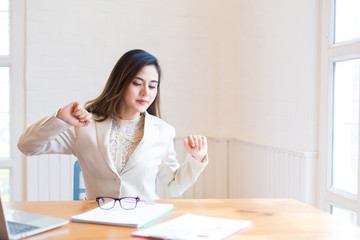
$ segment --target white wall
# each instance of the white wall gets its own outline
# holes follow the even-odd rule
[[[318,71],[318,20],[319,16],[318,1],[309,0],[301,1],[278,0],[274,1],[258,0],[248,0],[238,1],[226,1],[222,14],[222,26],[229,26],[222,32],[220,63],[220,77],[218,83],[219,102],[218,107],[219,125],[218,134],[222,136],[232,136],[273,145],[310,151],[316,151]]]
[[[27,5],[27,103],[28,125],[41,117],[55,111],[62,106],[70,101],[77,100],[84,102],[93,98],[97,97],[105,83],[110,72],[119,57],[128,50],[135,48],[142,48],[157,56],[162,66],[164,75],[161,90],[162,103],[165,119],[176,126],[179,134],[184,135],[188,133],[212,135],[214,127],[214,116],[217,110],[213,107],[215,102],[212,96],[216,95],[217,70],[216,65],[217,57],[211,53],[217,48],[216,38],[212,28],[216,22],[216,9],[213,3],[209,5],[207,0],[199,1],[154,1],[88,1],[28,0]]]
[[[28,0],[26,22],[26,124],[28,125],[49,114],[71,101],[76,100],[83,102],[96,97],[101,91],[114,64],[123,53],[134,48],[142,48],[157,56],[162,66],[164,75],[161,90],[164,119],[176,127],[178,136],[190,134],[202,134],[207,136],[243,139],[253,142],[310,152],[316,151],[318,76],[318,28],[319,10],[318,1],[269,0],[187,0],[177,1],[155,0],[122,1],[118,0],[74,0]]]
[[[38,0],[28,0],[27,5],[27,123],[34,122],[42,116],[55,111],[60,107],[70,101],[77,100],[84,102],[97,96],[102,88],[114,64],[123,53],[132,48],[143,48],[158,57],[163,68],[164,76],[162,87],[162,103],[165,119],[176,127],[179,135],[186,135],[191,133],[225,137],[236,137],[304,150],[316,151],[317,93],[317,83],[318,51],[317,47],[318,29],[318,2],[310,0],[300,1],[278,0],[274,1],[256,0],[242,0],[210,1],[206,0],[186,1],[108,1],[82,0],[78,1]]]

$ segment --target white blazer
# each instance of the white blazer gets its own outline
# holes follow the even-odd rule
[[[142,199],[159,199],[155,189],[155,180],[157,176],[170,192],[173,197],[178,197],[193,184],[208,163],[207,157],[201,162],[195,159],[189,154],[181,165],[177,160],[173,140],[175,136],[175,129],[160,119],[145,112],[145,119],[144,134],[142,139],[119,175],[109,154],[109,139],[112,119],[108,118],[102,122],[93,121],[86,127],[74,127],[55,117],[55,115],[47,117],[30,126],[19,139],[18,148],[25,154],[29,156],[51,153],[72,154],[78,158],[82,171],[86,192],[86,199],[94,199],[99,196],[121,197],[128,196],[138,196]]]

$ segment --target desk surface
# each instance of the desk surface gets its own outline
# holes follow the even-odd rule
[[[186,213],[227,218],[249,220],[253,221],[254,228],[234,236],[230,239],[269,239],[284,240],[309,239],[314,240],[323,239],[325,240],[334,239],[360,240],[360,228],[339,221],[329,214],[310,206],[295,200],[289,199],[181,199],[161,200],[157,202],[173,203],[176,209],[154,223],[154,225],[163,221],[171,219]],[[35,235],[28,239],[142,239],[140,238],[131,238],[131,233],[137,229],[131,228],[94,224],[78,223],[69,222],[71,223],[56,229],[41,234]],[[48,202],[22,202],[4,203],[7,207],[35,213],[68,219],[73,215],[79,214],[97,207],[96,201],[50,201]]]

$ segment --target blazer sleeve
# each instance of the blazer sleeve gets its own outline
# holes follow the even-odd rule
[[[25,131],[21,136],[18,143],[18,147],[20,151],[29,156],[33,155],[37,155],[47,153],[53,153],[72,154],[73,148],[75,144],[76,137],[74,127],[73,127],[62,120],[56,118],[54,113],[54,115],[44,118],[29,127]]]
[[[180,197],[188,188],[194,184],[201,173],[204,170],[208,163],[208,156],[206,155],[205,159],[201,162],[194,158],[188,153],[185,159],[181,164],[176,158],[176,153],[174,148],[174,144],[175,130],[173,130],[171,142],[170,140],[169,145],[165,159],[162,162],[159,167],[158,177],[161,182],[165,185],[171,194],[172,197]]]

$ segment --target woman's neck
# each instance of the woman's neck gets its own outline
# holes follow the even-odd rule
[[[124,120],[134,120],[140,117],[140,114],[135,114],[137,115],[124,115],[126,116],[122,115],[124,116],[119,116],[119,119]]]
[[[139,118],[141,114],[142,113],[138,112],[132,113],[128,112],[126,113],[119,113],[118,115],[119,119],[124,120],[133,120]]]

